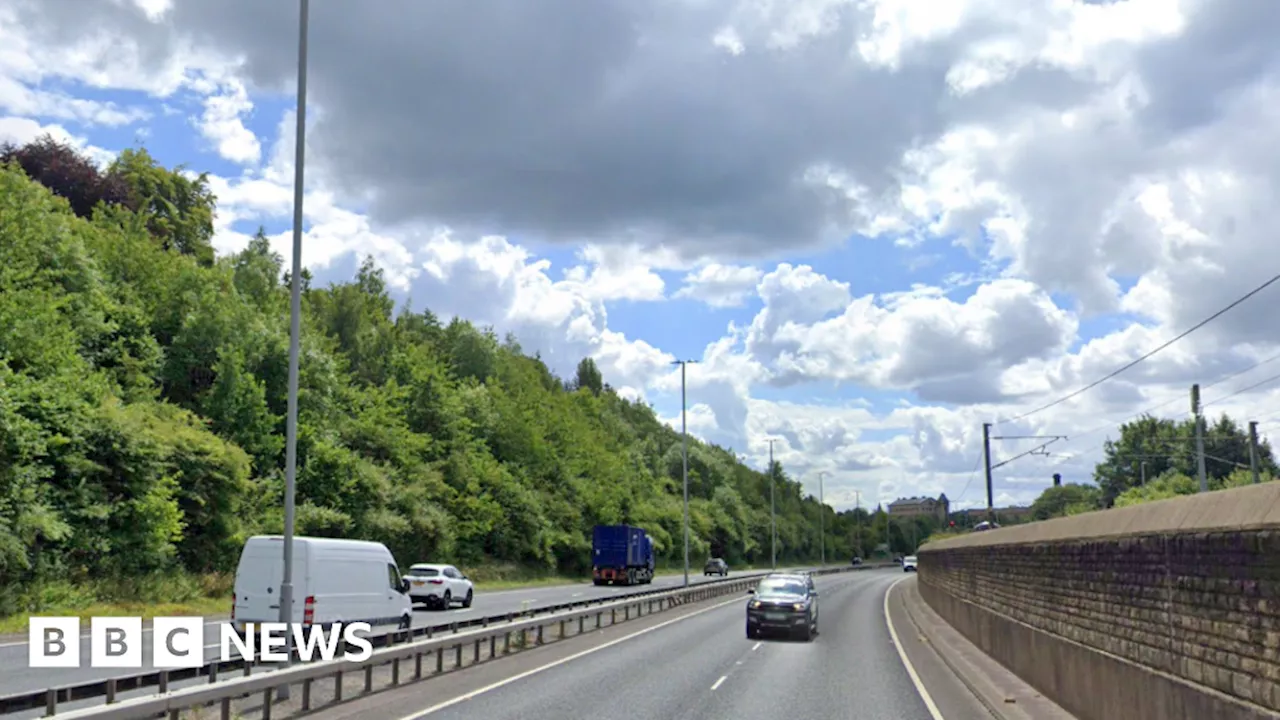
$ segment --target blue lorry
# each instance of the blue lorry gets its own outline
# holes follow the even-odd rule
[[[655,573],[655,559],[652,540],[643,528],[626,525],[596,525],[593,532],[593,584],[598,585],[614,584],[625,585],[646,584],[651,583]]]

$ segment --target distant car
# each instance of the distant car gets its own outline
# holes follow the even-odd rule
[[[902,567],[904,572],[912,572],[917,571],[917,556],[913,555],[904,557],[902,561]]]
[[[721,576],[728,576],[729,569],[726,561],[720,558],[713,558],[708,561],[704,567],[704,576],[718,575]]]
[[[996,529],[1000,527],[999,523],[984,521],[977,524],[973,527],[973,532],[978,532]]]
[[[763,578],[756,588],[747,590],[754,596],[747,604],[746,617],[746,635],[748,639],[757,639],[772,631],[793,635],[798,634],[804,641],[810,641],[817,632],[819,615],[818,594],[811,576],[798,574],[772,574]]]
[[[854,566],[858,566],[862,564],[862,558],[857,556],[852,558],[851,565]]]
[[[404,578],[409,584],[409,596],[412,603],[421,603],[430,608],[446,610],[458,602],[464,609],[472,606],[474,594],[474,583],[453,565],[419,563],[411,566]]]

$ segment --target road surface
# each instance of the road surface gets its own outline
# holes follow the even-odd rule
[[[820,607],[819,635],[811,642],[788,640],[748,640],[745,635],[745,596],[712,602],[680,619],[665,613],[652,618],[656,625],[640,632],[629,624],[561,649],[549,645],[542,660],[507,660],[320,710],[315,720],[352,720],[372,716],[403,720],[592,720],[607,716],[704,720],[825,720],[832,717],[865,720],[992,720],[990,714],[917,636],[909,622],[895,613],[896,643],[886,621],[886,591],[905,576],[897,569],[884,569],[817,578]],[[912,669],[908,670],[898,647],[901,642]]]
[[[684,575],[657,576],[651,584],[631,587],[613,586],[594,586],[589,581],[573,585],[541,586],[491,592],[477,591],[471,609],[456,608],[446,611],[417,609],[414,614],[414,627],[431,626],[555,605],[610,597],[648,590],[680,587]],[[151,662],[150,632],[147,637],[142,668],[89,668],[88,621],[81,622],[81,668],[29,668],[29,649],[24,639],[0,643],[0,696],[77,684],[114,677],[134,675],[155,669]],[[215,660],[219,651],[218,638],[220,621],[205,624],[206,660]],[[720,579],[699,574],[689,576],[691,584]],[[762,571],[730,572],[729,578]],[[71,708],[90,703],[75,703]]]

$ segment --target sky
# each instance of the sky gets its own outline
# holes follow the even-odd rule
[[[1043,442],[1022,436],[1065,437],[993,471],[994,505],[1029,504],[1060,473],[1066,482],[1089,482],[1105,440],[1140,412],[1187,418],[1191,383],[1202,383],[1208,412],[1257,422],[1264,438],[1280,428],[1280,362],[1279,283],[1131,369],[1048,410],[1037,410],[1125,365],[1220,310],[1278,272],[1274,233],[1280,153],[1280,47],[1273,40],[1280,4],[1253,0],[1021,0],[1015,13],[1005,0],[541,0],[537,3],[316,0],[309,21],[303,260],[321,282],[349,280],[366,255],[383,267],[398,302],[509,331],[566,377],[584,356],[594,357],[608,382],[680,428],[680,360],[686,360],[688,430],[764,469],[770,449],[791,475],[838,509],[945,492],[955,508],[985,506],[981,426],[992,422],[992,461],[999,464]],[[290,257],[299,12],[294,0],[0,0],[0,139],[21,143],[48,132],[107,162],[121,149],[143,145],[164,164],[207,173],[219,201],[216,249],[236,253],[261,226],[284,257]]]

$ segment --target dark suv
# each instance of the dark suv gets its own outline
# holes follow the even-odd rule
[[[720,558],[711,558],[704,567],[704,576],[718,575],[721,576],[728,576],[729,570],[726,561]]]
[[[771,631],[792,635],[797,634],[805,641],[810,641],[817,632],[818,614],[818,593],[811,576],[798,574],[771,574],[763,579],[756,588],[747,591],[755,596],[747,604],[746,621],[746,634],[748,639],[756,639]]]

